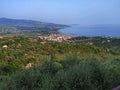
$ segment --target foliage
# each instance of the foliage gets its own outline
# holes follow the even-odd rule
[[[120,81],[120,68],[119,63],[120,65],[120,60],[108,60],[100,61],[95,59],[87,60],[80,60],[73,56],[72,60],[74,61],[74,60],[76,61],[71,63],[73,64],[68,64],[72,62],[68,60],[71,58],[69,58],[61,62],[53,61],[47,61],[43,64],[39,66],[35,67],[31,69],[24,70],[15,74],[11,76],[11,79],[6,82],[8,83],[4,85],[3,90],[43,90],[83,90],[109,90],[119,85],[120,84],[119,79]],[[67,62],[68,63],[63,63],[63,62]],[[77,64],[76,62],[77,60]],[[67,66],[69,67],[66,67]]]
[[[42,40],[36,37],[24,37],[18,36],[16,37],[3,37],[0,41],[0,90],[53,90],[104,90],[109,90],[119,85],[120,84],[119,79],[120,81],[120,58],[119,43],[119,39],[112,39],[111,42],[105,44],[101,44],[101,43],[97,41],[93,41],[93,45],[89,44],[89,42],[63,42],[59,43],[59,42],[46,41],[46,44],[41,44]],[[28,69],[25,68],[28,63],[29,65],[29,62],[33,64],[32,68]],[[2,46],[7,45],[6,49]],[[96,38],[99,39],[101,38]]]

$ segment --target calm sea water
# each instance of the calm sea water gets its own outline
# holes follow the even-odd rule
[[[88,26],[74,25],[69,26],[71,27],[65,28],[60,30],[60,33],[72,35],[77,36],[92,36],[90,37],[95,36],[107,36],[116,37],[120,38],[120,26],[118,25],[101,25],[97,26],[99,25],[95,26]]]

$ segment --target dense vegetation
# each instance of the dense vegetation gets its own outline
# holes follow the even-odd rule
[[[71,56],[59,62],[57,61],[51,60],[53,61],[47,61],[40,66],[35,67],[31,69],[24,70],[13,75],[8,78],[5,79],[9,81],[4,82],[0,85],[2,86],[1,89],[4,90],[109,90],[119,85],[120,84],[119,79],[120,81],[120,60],[109,60],[99,61],[94,59],[88,60],[80,60],[75,56]]]
[[[57,42],[45,41],[47,43],[43,44],[42,45],[43,40],[40,39],[36,37],[4,37],[0,39],[0,90],[81,90],[109,90],[119,85],[120,85],[120,81],[119,83],[120,77],[120,45],[120,39],[109,38],[110,41],[108,41],[108,38],[103,38],[97,37],[91,40],[91,39],[86,40],[81,42],[82,41],[66,42],[59,43]],[[29,63],[33,63],[33,67],[29,69],[24,68]]]

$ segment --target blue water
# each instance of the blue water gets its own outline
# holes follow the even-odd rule
[[[120,26],[118,25],[98,25],[94,26],[96,25],[92,26],[94,25],[90,26],[86,26],[76,25],[71,25],[70,27],[66,28],[60,30],[60,33],[72,35],[77,36],[88,36],[92,37],[97,36],[106,36],[115,37],[119,37],[120,39]]]

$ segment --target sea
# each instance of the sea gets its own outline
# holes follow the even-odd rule
[[[76,36],[80,36],[93,37],[102,36],[109,37],[113,37],[120,38],[120,25],[81,25],[75,24],[77,25],[71,25],[68,27],[60,30],[59,32],[63,34],[66,34]]]

